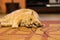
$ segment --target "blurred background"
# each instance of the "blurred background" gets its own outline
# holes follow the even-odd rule
[[[0,0],[0,17],[2,17],[6,14],[8,14],[12,12],[13,11],[23,8],[29,8],[35,10],[37,12],[38,12],[39,15],[41,20],[60,20],[59,16],[60,18],[60,0]]]

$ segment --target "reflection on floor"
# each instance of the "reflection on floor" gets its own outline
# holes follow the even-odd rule
[[[51,20],[49,21],[54,20],[60,20],[60,14],[56,13],[57,14],[51,14],[53,13],[49,14],[51,13],[45,14],[41,14],[43,13],[39,14],[40,18],[40,20],[48,20],[46,21]]]

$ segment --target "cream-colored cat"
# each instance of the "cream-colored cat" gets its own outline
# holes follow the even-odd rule
[[[14,11],[11,13],[7,15],[0,19],[0,23],[1,27],[2,25],[6,26],[11,25],[13,27],[18,27],[18,25],[23,26],[27,26],[28,27],[32,26],[36,27],[37,24],[37,26],[42,24],[41,23],[39,20],[39,18],[38,13],[31,9],[20,9],[15,11]]]

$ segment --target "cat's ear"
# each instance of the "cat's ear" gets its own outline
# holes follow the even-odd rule
[[[33,10],[31,15],[33,15],[34,17]]]

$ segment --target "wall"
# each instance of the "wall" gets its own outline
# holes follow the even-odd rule
[[[11,0],[0,0],[0,4],[2,11],[2,12],[6,13],[6,8],[5,3],[11,3]],[[15,3],[19,3],[20,8],[25,8],[26,7],[25,4],[25,0],[14,0]]]

